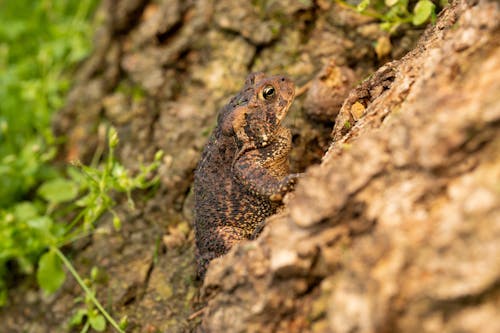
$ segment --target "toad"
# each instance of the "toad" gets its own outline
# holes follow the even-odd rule
[[[295,89],[293,82],[284,76],[267,76],[262,73],[252,73],[247,77],[244,87],[219,113],[216,126],[203,152],[195,173],[194,189],[195,211],[195,234],[197,251],[198,275],[203,278],[210,260],[226,254],[234,244],[242,240],[254,238],[262,228],[266,218],[276,212],[285,194],[293,189],[299,174],[289,174],[289,155],[291,148],[291,131],[281,125],[294,99]]]

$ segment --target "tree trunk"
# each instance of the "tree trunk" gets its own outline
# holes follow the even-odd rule
[[[271,219],[265,233],[251,246],[243,244],[213,265],[206,278],[204,292],[209,301],[203,323],[208,332],[257,332],[278,331],[291,332],[499,332],[500,232],[500,19],[498,3],[485,1],[473,2],[457,2],[443,12],[435,26],[427,30],[415,49],[400,60],[388,63],[350,93],[339,114],[333,132],[334,140],[319,166],[309,168],[283,213]]]

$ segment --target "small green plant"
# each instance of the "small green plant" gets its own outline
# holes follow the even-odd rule
[[[76,302],[83,302],[84,306],[80,308],[74,313],[68,324],[72,327],[82,326],[82,333],[87,332],[90,327],[99,332],[106,330],[106,320],[111,323],[116,330],[120,332],[126,329],[128,323],[128,319],[125,315],[118,324],[112,319],[102,307],[95,297],[95,283],[99,274],[97,267],[93,267],[90,274],[90,278],[83,280],[75,273],[77,280],[85,291],[84,297],[76,299]],[[64,256],[60,257],[64,260]],[[68,267],[71,267],[70,262]]]
[[[95,222],[106,212],[110,212],[113,216],[113,225],[116,230],[121,229],[121,222],[113,207],[117,204],[112,197],[112,193],[123,193],[127,195],[130,208],[134,210],[134,204],[131,197],[131,192],[136,189],[145,189],[154,186],[158,181],[157,177],[151,178],[151,174],[158,168],[162,155],[161,151],[157,153],[153,162],[141,168],[140,172],[135,176],[130,176],[129,172],[115,158],[114,149],[119,142],[115,128],[110,128],[108,135],[108,144],[109,152],[105,163],[100,167],[90,167],[79,164],[77,168],[69,168],[71,179],[56,178],[41,185],[38,191],[39,196],[46,202],[46,213],[40,216],[33,215],[27,220],[18,220],[17,223],[26,223],[28,228],[33,225],[32,220],[44,219],[44,223],[38,223],[39,228],[46,237],[42,245],[51,249],[58,248],[84,236],[88,235],[94,228]],[[48,250],[38,261],[37,279],[41,287],[48,292],[54,292],[64,282],[64,278],[58,278],[63,274],[56,264],[57,252]],[[69,223],[65,223],[67,212],[75,216]],[[56,233],[52,232],[51,226],[59,226]]]
[[[62,106],[65,93],[69,86],[72,68],[87,55],[91,45],[90,38],[92,30],[89,19],[98,0],[67,1],[61,0],[48,1],[15,0],[17,1],[0,1],[0,97],[0,182],[0,305],[6,301],[6,280],[12,277],[12,271],[33,274],[40,255],[54,239],[58,239],[64,232],[64,225],[56,223],[47,215],[47,205],[36,192],[39,185],[50,180],[63,179],[61,172],[49,164],[55,153],[55,139],[51,133],[50,121],[52,114]]]
[[[118,137],[115,128],[110,128],[108,135],[108,154],[105,163],[100,167],[92,167],[81,165],[69,169],[70,178],[55,178],[44,183],[38,189],[36,200],[17,204],[12,211],[6,210],[0,211],[0,291],[5,302],[6,294],[5,278],[8,273],[8,263],[16,263],[23,273],[30,274],[36,270],[37,281],[42,289],[49,293],[56,291],[66,279],[63,264],[77,281],[85,292],[87,303],[91,302],[95,308],[87,308],[86,317],[90,326],[97,330],[103,325],[101,318],[105,318],[118,330],[119,325],[107,314],[94,296],[94,291],[90,290],[60,249],[64,245],[89,234],[95,227],[95,222],[106,212],[111,212],[115,229],[120,229],[121,221],[113,209],[116,203],[111,193],[123,193],[127,195],[130,208],[135,208],[130,193],[136,189],[144,189],[154,186],[159,179],[150,175],[158,168],[163,152],[157,153],[152,163],[142,167],[138,174],[133,177],[115,158],[114,149],[118,143]],[[75,216],[70,223],[66,223],[68,214]],[[96,313],[97,309],[102,315]]]
[[[86,166],[79,163],[63,168],[57,168],[51,164],[59,138],[55,138],[51,130],[51,117],[64,103],[64,97],[71,84],[73,69],[84,59],[91,49],[92,32],[91,16],[99,0],[68,1],[64,0],[18,0],[13,1],[0,1],[0,65],[0,106],[0,306],[6,303],[9,282],[20,275],[35,276],[41,288],[48,293],[56,291],[65,282],[67,270],[73,276],[84,291],[85,308],[80,313],[80,323],[84,329],[104,330],[108,321],[119,333],[123,330],[127,320],[116,323],[97,300],[92,286],[93,272],[90,279],[82,278],[61,250],[63,246],[92,233],[99,218],[108,211],[112,216],[115,229],[121,228],[121,221],[114,210],[116,193],[124,193],[133,209],[132,190],[149,188],[157,184],[157,178],[152,178],[152,174],[159,165],[162,154],[157,152],[154,162],[141,168],[137,175],[131,176],[128,170],[115,159],[114,150],[119,140],[116,132],[112,127],[108,133],[108,155],[100,166]],[[143,98],[138,90],[132,95],[137,98]],[[76,317],[74,324],[79,324]]]
[[[444,7],[448,1],[444,0],[437,1],[425,0],[412,1],[408,0],[362,0],[354,3],[341,0],[334,0],[338,3],[357,11],[362,14],[376,18],[381,22],[381,28],[391,34],[397,31],[398,27],[403,24],[411,24],[414,26],[420,26],[428,22],[434,22],[436,18],[436,14],[439,8]]]

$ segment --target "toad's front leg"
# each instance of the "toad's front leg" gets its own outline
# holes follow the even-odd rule
[[[283,177],[276,176],[276,172],[265,167],[267,163],[265,156],[262,156],[258,150],[247,152],[247,153],[239,158],[233,165],[233,173],[238,182],[252,194],[268,198],[269,200],[278,202],[282,200],[285,194],[293,189],[300,174],[289,174]]]

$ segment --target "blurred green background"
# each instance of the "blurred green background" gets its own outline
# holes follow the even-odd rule
[[[64,97],[71,83],[71,69],[90,52],[92,27],[88,19],[96,6],[97,0],[70,1],[62,0],[41,1],[21,0],[10,1],[2,0],[0,4],[0,192],[0,208],[6,208],[23,199],[27,199],[35,186],[48,177],[52,171],[47,166],[54,153],[53,145],[55,140],[51,132],[50,120],[52,115],[63,105]]]
[[[98,0],[45,0],[41,1],[23,0],[0,0],[0,305],[6,300],[6,289],[13,272],[33,274],[38,257],[60,235],[62,227],[50,218],[52,208],[47,200],[47,191],[60,192],[68,188],[69,182],[65,181],[65,170],[59,170],[51,165],[56,149],[56,142],[65,138],[55,138],[51,130],[51,119],[54,113],[63,106],[65,95],[71,85],[72,75],[76,66],[90,53],[93,30],[92,17],[97,5]],[[40,191],[42,184],[47,185]]]

